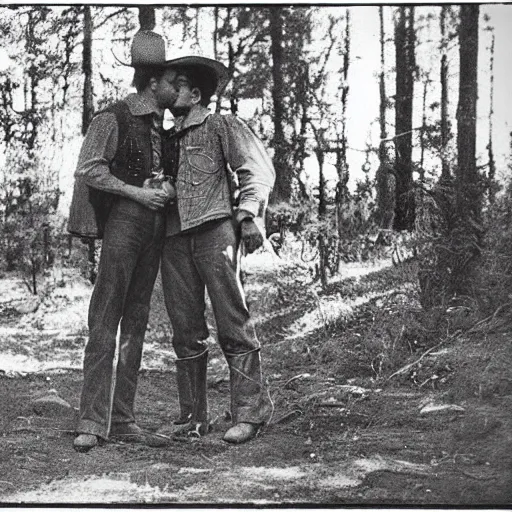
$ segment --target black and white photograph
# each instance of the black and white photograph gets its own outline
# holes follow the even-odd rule
[[[80,3],[0,3],[0,501],[0,508],[67,507],[143,508],[509,508],[512,501],[512,2],[414,3]]]

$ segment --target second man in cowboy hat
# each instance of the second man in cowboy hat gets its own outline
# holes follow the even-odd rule
[[[206,377],[208,348],[205,342],[209,332],[205,321],[205,287],[208,292],[214,311],[219,343],[228,363],[230,373],[232,426],[224,435],[224,441],[239,444],[253,438],[271,414],[271,401],[262,377],[260,358],[260,345],[251,322],[239,276],[240,248],[251,253],[263,244],[263,236],[257,222],[262,220],[275,175],[271,160],[261,142],[243,121],[234,116],[211,113],[208,108],[211,96],[223,88],[228,78],[225,66],[215,60],[198,57],[184,57],[168,62],[173,75],[168,78],[178,86],[178,94],[170,109],[175,119],[175,127],[163,144],[165,173],[172,176],[178,200],[169,206],[166,221],[166,235],[161,264],[165,300],[174,331],[173,344],[176,354],[178,389],[181,414],[176,423],[184,424],[181,435],[200,436],[208,432],[208,412],[206,392]]]

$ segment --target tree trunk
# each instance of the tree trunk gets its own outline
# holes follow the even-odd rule
[[[442,181],[446,181],[450,179],[451,175],[447,155],[447,148],[449,136],[448,109],[448,68],[447,51],[448,39],[446,35],[446,17],[449,6],[443,5],[441,8],[440,25],[441,33],[441,67],[440,71],[441,93],[441,160],[442,168],[441,177]]]
[[[492,39],[490,51],[490,99],[489,122],[489,135],[488,146],[487,146],[489,162],[488,183],[488,192],[489,202],[491,205],[495,203],[496,189],[495,177],[496,173],[496,166],[493,149],[493,127],[494,105],[494,60],[495,36],[493,31],[492,35]]]
[[[25,109],[29,114],[26,119],[26,127],[30,126],[29,134],[27,138],[27,146],[28,154],[32,156],[35,146],[35,142],[37,138],[39,123],[40,122],[36,113],[38,109],[37,87],[39,82],[37,65],[33,62],[27,70],[28,78],[28,82],[26,82],[25,99]],[[37,54],[36,30],[37,20],[37,7],[33,8],[35,9],[28,12],[28,20],[26,32],[27,36],[27,40],[26,45],[28,53]]]
[[[84,77],[82,121],[82,135],[85,135],[94,114],[92,75],[92,28],[91,7],[86,5],[84,8],[84,28],[83,51],[82,69]]]
[[[458,164],[456,168],[455,184],[456,190],[456,209],[457,227],[455,235],[455,248],[452,252],[454,258],[452,287],[454,293],[460,295],[467,294],[472,295],[471,288],[472,277],[480,251],[482,234],[481,219],[482,198],[480,182],[476,164],[476,125],[478,84],[477,80],[478,60],[478,36],[479,4],[462,4],[460,12],[459,39],[460,68],[459,95],[457,113],[457,144]]]
[[[218,61],[218,43],[219,33],[218,35],[219,29],[219,7],[215,5],[214,10],[214,22],[213,43],[214,59]]]
[[[387,139],[387,124],[386,120],[387,100],[385,80],[386,74],[385,51],[386,37],[384,25],[383,7],[379,5],[380,35],[380,52],[381,54],[379,84],[380,101],[379,110],[380,144],[379,142],[379,167],[376,173],[376,183],[377,221],[381,229],[391,229],[393,224],[395,205],[395,194],[394,187],[389,187],[394,181],[394,177],[389,162],[385,140]]]
[[[387,163],[387,157],[385,144],[384,140],[387,139],[386,114],[387,99],[385,81],[386,72],[385,61],[385,35],[383,13],[383,7],[379,5],[380,35],[380,51],[381,55],[379,83],[380,100],[379,111],[379,117],[380,137],[381,141],[379,145],[379,158],[381,165]]]
[[[292,152],[291,159],[292,168],[296,170],[299,197],[308,200],[309,196],[306,188],[300,177],[304,169],[304,162],[307,155],[306,149],[307,135],[307,126],[310,121],[309,116],[309,108],[311,107],[310,94],[310,88],[309,65],[307,62],[300,62],[300,71],[299,78],[296,85],[296,101],[300,111],[300,120],[299,127],[294,136],[294,144],[295,150]]]
[[[155,15],[155,8],[151,6],[139,6],[139,20],[140,30],[154,30],[156,24]]]
[[[235,53],[232,42],[229,40],[228,47],[228,75],[232,80],[235,73]],[[238,111],[238,100],[237,100],[235,87],[232,88],[230,99],[230,110],[233,115],[236,115]],[[221,112],[221,98],[223,91],[220,91],[216,106],[216,112]]]
[[[93,94],[92,85],[92,33],[93,27],[91,13],[91,7],[87,5],[84,6],[84,31],[82,70],[84,75],[83,101],[82,118],[82,135],[85,135],[92,119],[94,114]],[[94,285],[96,278],[95,239],[88,239],[89,280]]]
[[[335,264],[334,269],[339,269],[341,258],[341,251],[343,238],[344,234],[343,230],[342,215],[343,204],[347,195],[347,184],[349,177],[349,172],[347,158],[346,114],[347,104],[347,99],[349,90],[348,81],[348,75],[350,64],[350,44],[351,38],[350,27],[350,12],[348,8],[346,11],[346,23],[344,39],[344,45],[341,94],[342,113],[341,116],[341,135],[338,140],[338,147],[336,153],[336,166],[338,177],[338,181],[336,187],[335,201],[336,205],[336,226],[338,238]]]
[[[326,181],[324,171],[324,165],[325,157],[323,149],[320,147],[316,149],[316,154],[319,167],[319,201],[318,212],[320,217],[325,217],[327,210],[326,189]]]
[[[478,183],[478,177],[476,165],[476,123],[478,87],[477,79],[478,49],[478,28],[479,6],[475,4],[462,4],[461,9],[461,17],[459,29],[460,61],[459,96],[457,112],[457,144],[458,162],[456,180],[458,188],[462,189],[467,184],[474,185]],[[459,205],[469,207],[468,211],[479,214],[477,205],[463,198],[463,194],[458,194],[460,201]]]
[[[274,137],[273,141],[274,153],[274,164],[276,171],[276,181],[271,200],[276,203],[281,200],[287,201],[291,198],[292,192],[292,178],[288,164],[288,154],[284,131],[285,108],[284,93],[284,83],[283,70],[284,62],[283,39],[283,7],[269,7],[270,19],[271,50],[272,60],[272,71],[273,85],[272,94],[274,110]]]
[[[424,164],[425,146],[425,134],[427,126],[426,99],[427,100],[428,87],[429,79],[427,74],[424,83],[422,101],[422,124],[420,134],[420,156],[419,175],[420,182],[424,182],[425,176]]]
[[[348,177],[347,148],[346,125],[346,119],[347,99],[349,90],[348,81],[348,74],[350,63],[350,12],[347,8],[346,13],[346,26],[344,40],[343,66],[342,73],[341,102],[342,106],[341,123],[341,136],[339,140],[339,149],[337,166],[338,174],[338,180],[342,183],[347,181]]]
[[[398,17],[395,27],[396,67],[396,88],[395,139],[396,161],[395,165],[396,179],[396,202],[394,224],[394,230],[413,230],[415,218],[415,205],[413,192],[412,155],[412,123],[415,57],[414,7],[399,6],[398,11]]]
[[[319,208],[318,206],[319,221],[323,224],[327,211],[326,186],[326,181],[324,171],[324,167],[325,155],[322,147],[318,147],[316,150],[316,154],[319,167]],[[319,274],[322,286],[325,287],[327,284],[328,252],[328,250],[324,233],[320,232],[318,236],[319,250]]]

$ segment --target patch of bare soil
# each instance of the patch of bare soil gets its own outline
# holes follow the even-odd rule
[[[229,390],[226,368],[219,363],[220,354],[213,343],[208,393],[214,430],[202,439],[185,443],[176,441],[163,448],[108,442],[86,454],[75,453],[72,444],[81,383],[81,371],[63,368],[0,373],[0,504],[82,503],[87,504],[128,503],[303,505],[469,505],[504,506],[512,504],[512,363],[511,332],[490,333],[484,338],[459,339],[426,357],[405,378],[373,379],[371,369],[350,377],[331,368],[364,367],[363,349],[348,344],[342,365],[325,368],[311,345],[320,341],[332,348],[353,339],[347,334],[330,332],[321,326],[301,344],[289,340],[298,334],[286,330],[302,316],[318,305],[318,299],[304,300],[296,309],[290,308],[275,286],[258,303],[252,295],[263,347],[262,355],[275,408],[271,423],[252,442],[235,447],[220,440],[228,424]],[[173,363],[162,341],[160,364],[141,371],[136,410],[140,425],[151,432],[172,421],[178,411]],[[37,397],[59,396],[69,407],[59,402],[38,408]],[[41,342],[36,330],[23,342],[32,356],[31,346]],[[20,326],[33,312],[9,319],[9,327]],[[275,316],[268,315],[269,294],[274,294]],[[279,299],[286,314],[277,315]],[[444,378],[442,371],[450,373],[441,385],[435,381]],[[153,342],[154,362],[159,344]]]

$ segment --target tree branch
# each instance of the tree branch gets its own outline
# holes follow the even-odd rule
[[[118,14],[126,13],[128,10],[127,6],[122,8],[110,14],[102,21],[97,25],[94,26],[94,30],[95,30],[101,27],[107,23],[107,21],[114,17],[120,15]]]

